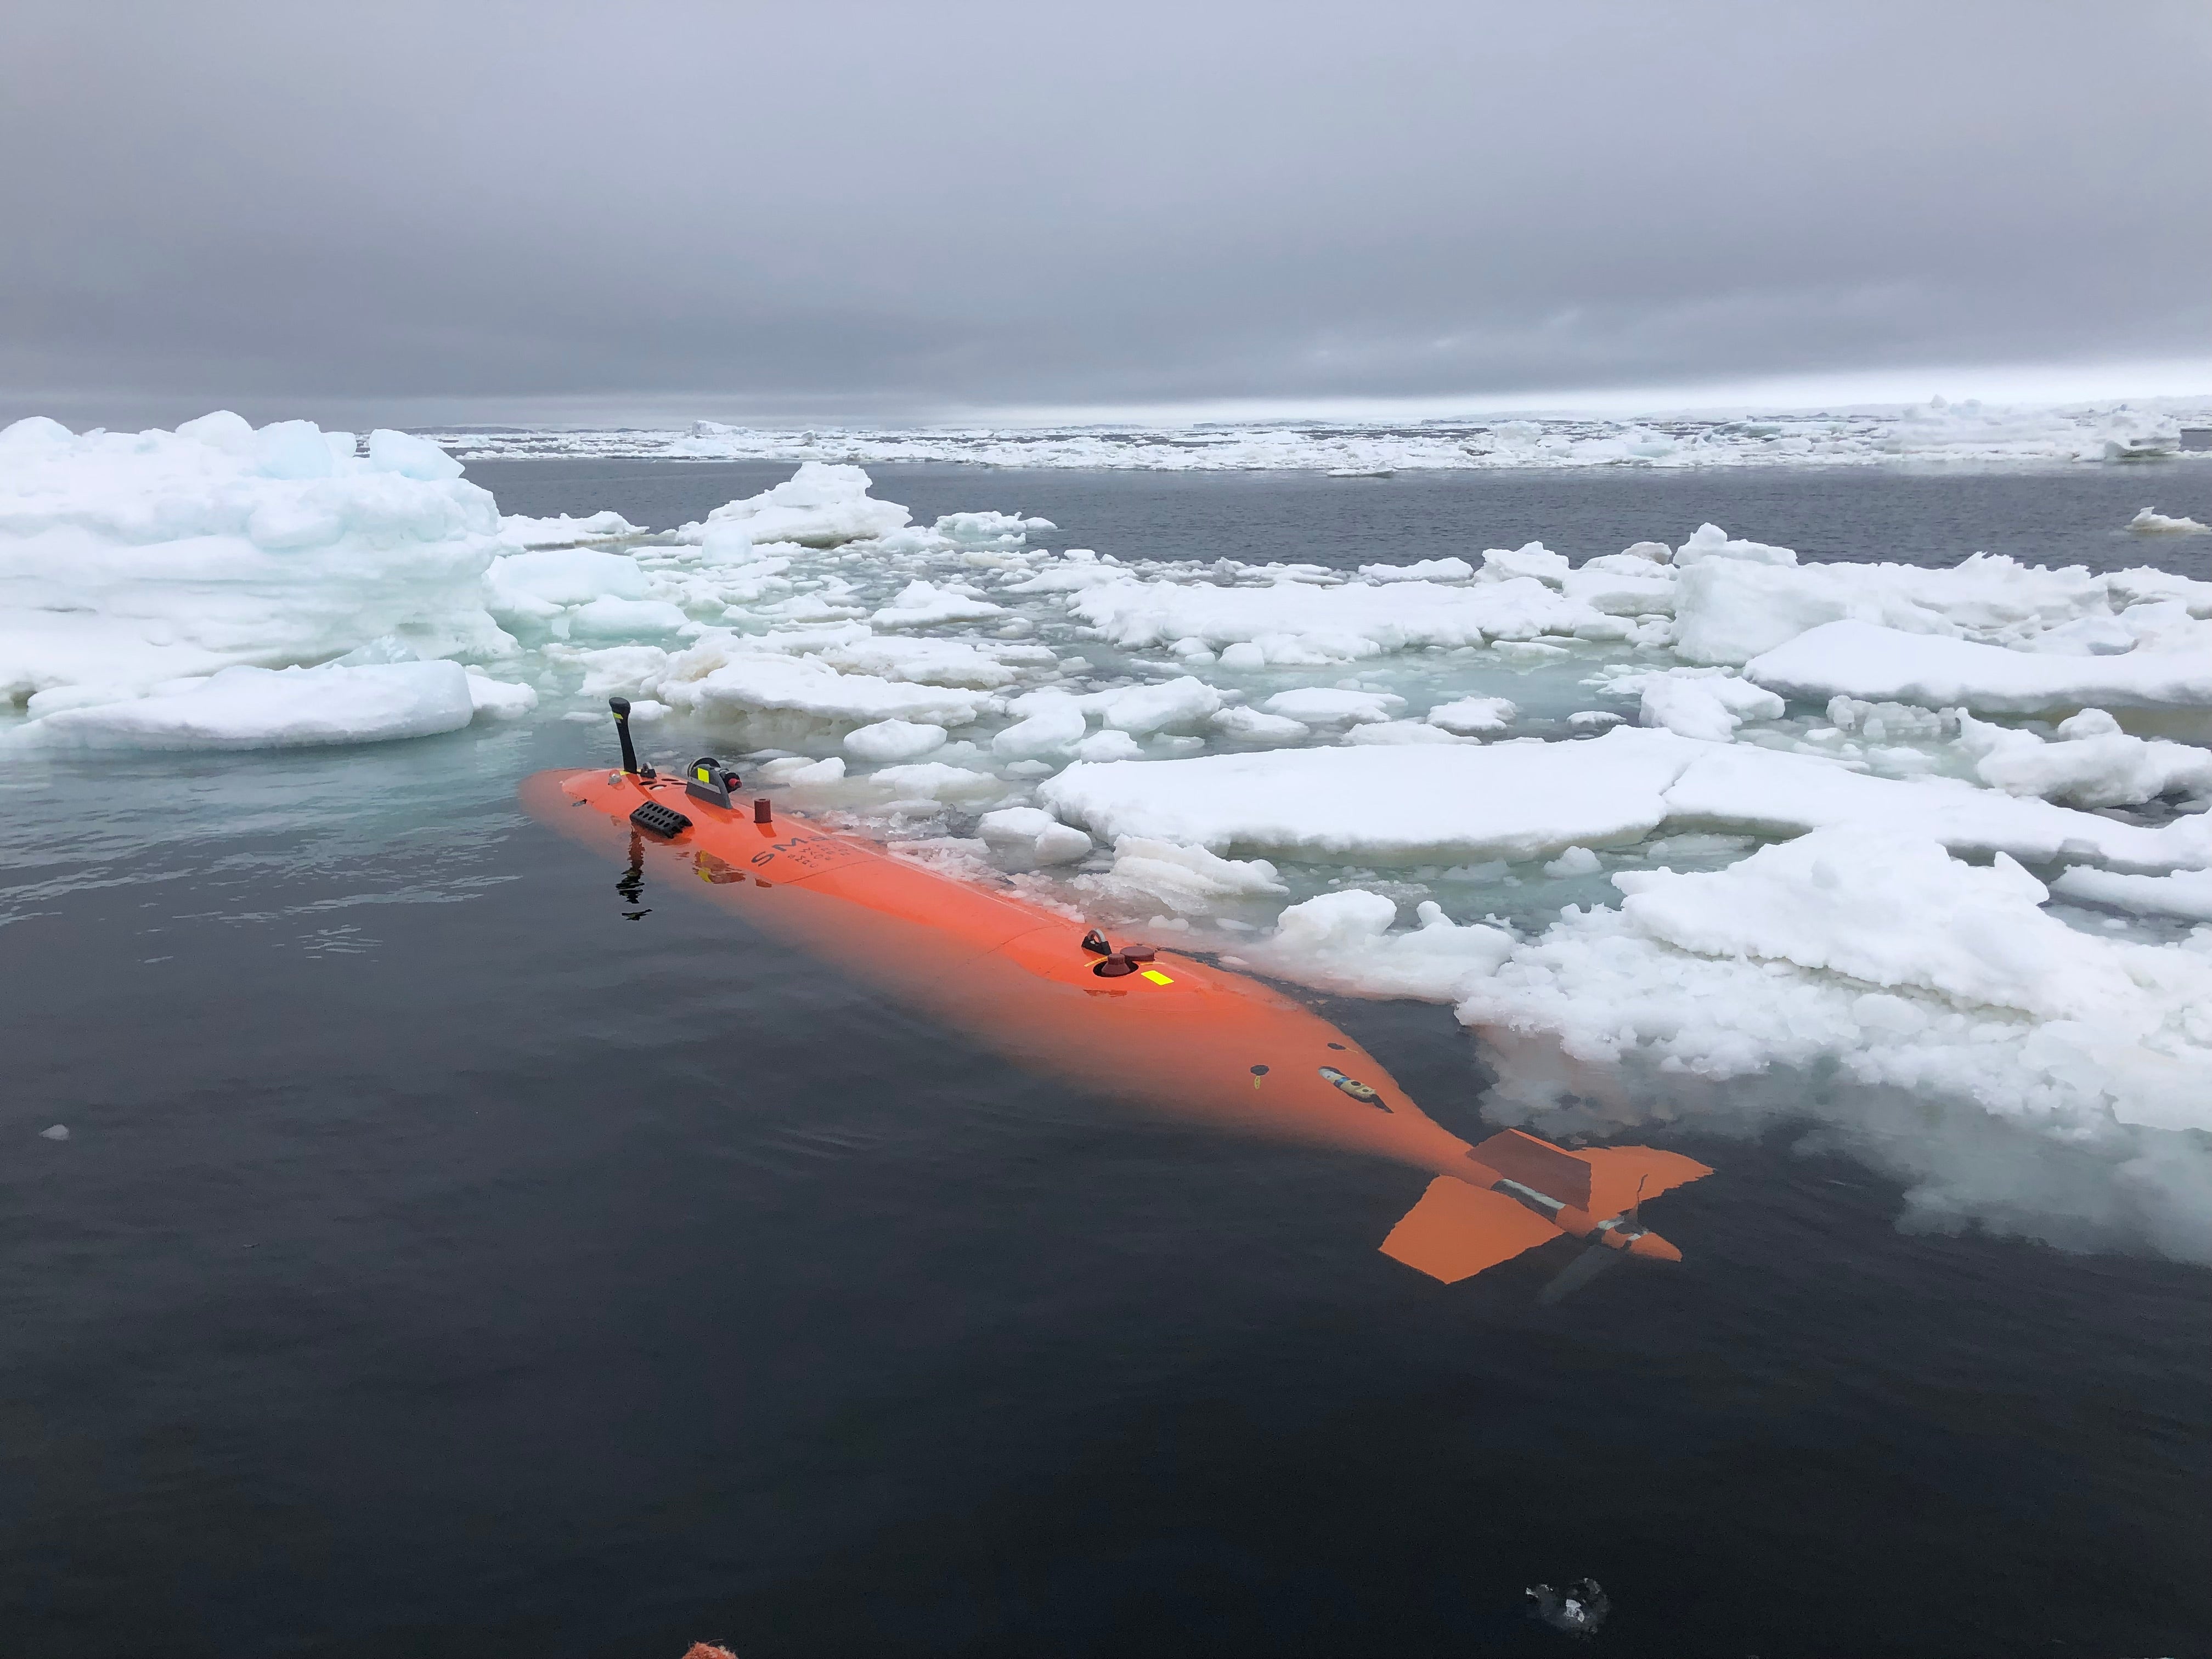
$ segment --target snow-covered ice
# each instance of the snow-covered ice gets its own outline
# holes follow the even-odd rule
[[[1520,714],[1516,704],[1504,697],[1476,696],[1460,698],[1432,707],[1425,717],[1427,723],[1458,735],[1490,736],[1509,730]]]
[[[2167,916],[2212,923],[2212,870],[2194,870],[2159,876],[2123,873],[2080,866],[2065,870],[2051,884],[2051,891],[2061,896],[2112,907],[2145,915]]]
[[[1389,720],[1394,711],[1405,707],[1406,699],[1393,693],[1310,686],[1285,691],[1269,697],[1262,706],[1264,712],[1312,726],[1337,726]]]
[[[854,540],[882,537],[906,526],[911,516],[903,507],[872,498],[868,476],[857,466],[806,461],[787,481],[757,495],[732,501],[710,512],[707,520],[682,526],[675,534],[678,542],[706,545],[710,552],[734,550],[740,544],[790,543],[813,548],[834,547]]]
[[[2212,534],[2212,528],[2190,516],[2171,516],[2161,514],[2153,507],[2146,507],[2138,511],[2126,526],[2127,529],[2138,534],[2158,535],[2199,535]]]
[[[1620,873],[1621,907],[1569,911],[1498,968],[1459,986],[1458,1017],[1528,1064],[1510,1073],[1524,1116],[1557,1130],[1574,1121],[1633,1122],[1650,1111],[1753,1127],[1777,1117],[1814,1118],[1853,1150],[1911,1182],[1907,1220],[1934,1227],[1975,1222],[2078,1247],[2150,1248],[2200,1261],[2212,1256],[2212,1159],[2179,1131],[2201,1131],[2203,1079],[2212,1071],[2212,936],[2155,947],[2067,928],[2042,910],[2044,887],[2015,866],[1960,864],[1929,842],[1850,830],[1816,832],[1710,874]]]
[[[1492,975],[1512,953],[1517,942],[1508,930],[1480,924],[1455,925],[1433,900],[1418,906],[1419,927],[1413,932],[1396,931],[1397,906],[1390,898],[1365,890],[1353,889],[1316,896],[1284,909],[1273,936],[1238,947],[1247,958],[1273,973],[1330,990],[1373,996],[1407,997],[1436,1001],[1456,1001],[1464,986]]]
[[[355,437],[290,421],[255,429],[237,415],[219,411],[167,432],[73,434],[34,416],[0,431],[0,695],[19,702],[50,688],[88,684],[138,690],[239,665],[270,668],[326,660],[383,636],[395,637],[416,655],[497,659],[514,647],[486,610],[485,570],[500,550],[496,504],[435,447],[404,434],[377,432],[361,459]]]
[[[842,742],[844,749],[857,758],[880,763],[891,763],[916,759],[944,746],[949,735],[943,726],[892,719],[862,726],[845,734]]]
[[[1526,575],[1486,584],[1449,586],[1428,581],[1327,586],[1290,580],[1254,587],[1121,579],[1085,587],[1073,600],[1072,613],[1123,650],[1165,646],[1189,637],[1217,650],[1249,643],[1267,665],[1317,665],[1359,659],[1425,646],[1480,646],[1491,640],[1534,640],[1544,635],[1601,640],[1630,638],[1632,626]]]
[[[1261,860],[1241,860],[1222,858],[1203,848],[1171,841],[1123,836],[1114,840],[1114,861],[1110,871],[1095,883],[1125,897],[1134,896],[1181,915],[1202,914],[1231,901],[1283,895],[1288,891],[1272,865]]]
[[[1552,856],[1570,845],[1632,842],[1654,830],[1667,815],[1662,795],[1692,757],[1692,746],[1668,736],[1623,729],[1588,744],[1507,743],[1437,747],[1341,746],[1071,767],[1041,786],[1040,800],[1060,817],[1108,839],[1131,836],[1280,857],[1414,863]]]
[[[580,607],[604,598],[628,600],[644,600],[650,591],[648,579],[635,557],[578,547],[562,547],[509,555],[493,559],[486,575],[487,605],[495,617],[509,623],[550,623],[571,607]]]
[[[762,741],[787,740],[812,728],[826,731],[895,720],[953,727],[970,723],[994,702],[988,693],[840,672],[816,658],[743,651],[729,638],[710,638],[671,659],[665,671],[645,689],[678,710],[706,719],[747,725]]]
[[[18,726],[5,738],[8,746],[52,750],[272,749],[389,740],[454,731],[469,724],[477,711],[477,680],[454,662],[432,661],[275,671],[237,665],[208,677],[155,686],[149,695],[58,710]],[[529,693],[529,687],[495,690],[486,681],[483,708],[493,714],[521,713],[514,691]]]
[[[2153,829],[1943,779],[1899,780],[1866,775],[1823,758],[1684,739],[1669,732],[1622,726],[1589,742],[1515,741],[1443,748],[1344,745],[1068,768],[1040,786],[1040,800],[1063,818],[1102,836],[1134,836],[1283,856],[1395,864],[1551,858],[1571,846],[1601,847],[1637,842],[1665,824],[1787,836],[1841,823],[1917,828],[1927,838],[1959,851],[2045,861],[2065,859],[2153,872],[2212,863],[2212,821],[2187,817]]]
[[[2141,805],[2168,795],[2212,798],[2212,751],[2201,747],[2130,736],[2108,712],[2091,708],[2058,724],[2053,742],[2030,730],[2002,726],[1961,714],[1960,744],[1975,757],[1975,774],[1983,783],[2013,795],[2029,795],[2085,807]]]
[[[2212,624],[2181,621],[2169,648],[2139,648],[2112,655],[2057,655],[1847,620],[1815,626],[1753,659],[1744,669],[1745,678],[1786,697],[1824,702],[1836,696],[1938,708],[1964,708],[1979,714],[2039,714],[2081,709],[2212,712]]]
[[[1093,845],[1088,835],[1064,824],[1038,807],[1017,806],[985,812],[977,820],[977,834],[992,847],[1017,851],[1042,866],[1079,862],[1091,853]]]
[[[1777,720],[1785,712],[1784,699],[1762,687],[1729,675],[1680,670],[1653,673],[1644,678],[1638,721],[1645,726],[1663,727],[1681,736],[1716,742],[1733,742],[1735,732],[1747,720]]]
[[[632,524],[611,509],[580,517],[564,514],[543,518],[502,514],[500,520],[500,540],[511,547],[526,550],[575,546],[590,543],[634,538],[649,533],[645,527]]]

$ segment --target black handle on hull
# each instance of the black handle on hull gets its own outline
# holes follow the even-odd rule
[[[609,704],[614,716],[622,753],[623,770],[630,775],[651,775],[651,773],[641,773],[634,748],[628,722],[631,705],[627,699],[617,696],[610,698]]]

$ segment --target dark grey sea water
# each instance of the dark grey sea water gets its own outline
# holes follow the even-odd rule
[[[0,964],[9,1033],[0,1155],[0,1655],[667,1656],[714,1637],[744,1655],[2098,1655],[2212,1653],[2212,1272],[1990,1238],[1900,1235],[1897,1190],[1850,1163],[1765,1143],[1669,1141],[1719,1171],[1662,1201],[1682,1271],[1607,1276],[1557,1309],[1534,1304],[1547,1253],[1449,1289],[1414,1277],[1374,1248],[1424,1183],[1407,1170],[1159,1123],[1024,1074],[685,895],[649,888],[633,922],[612,866],[520,817],[513,789],[532,769],[604,759],[604,732],[556,722],[341,752],[18,767],[0,776]],[[2114,532],[2139,505],[2212,517],[2212,468],[2017,473],[1514,474],[1370,481],[878,468],[878,494],[933,514],[984,505],[1046,514],[1070,541],[1127,556],[1408,559],[1540,537],[1577,556],[1716,521],[1814,556],[2180,562]],[[475,468],[510,512],[619,510],[665,526],[780,477],[781,467],[536,462]],[[1470,1041],[1441,1008],[1322,1000],[1443,1122],[1476,1128],[1485,1080]],[[1616,1610],[1587,1649],[1520,1616],[1522,1586],[1591,1574]]]

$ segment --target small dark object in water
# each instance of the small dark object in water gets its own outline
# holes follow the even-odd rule
[[[1530,1616],[1566,1634],[1586,1638],[1595,1634],[1610,1611],[1610,1599],[1594,1578],[1585,1577],[1561,1590],[1547,1584],[1534,1585],[1524,1592]]]

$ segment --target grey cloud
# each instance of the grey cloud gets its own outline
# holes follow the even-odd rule
[[[2212,356],[2212,216],[2204,212],[2212,19],[2194,6],[860,6],[94,7],[20,3],[8,45],[0,238],[0,410],[129,422],[232,403],[252,413],[501,420],[578,404],[757,417],[918,419],[951,406],[1529,393],[1890,365]]]

